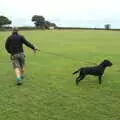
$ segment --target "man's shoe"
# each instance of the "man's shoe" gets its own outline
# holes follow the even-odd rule
[[[17,86],[18,85],[22,85],[22,81],[21,78],[17,78],[16,81]]]

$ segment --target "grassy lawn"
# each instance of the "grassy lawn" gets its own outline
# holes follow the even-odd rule
[[[26,60],[25,73],[25,77],[23,85],[19,87],[15,85],[15,76],[10,63],[9,56],[6,52],[4,48],[4,39],[10,34],[7,32],[0,32],[0,41],[1,45],[0,54],[0,120],[120,120],[120,56],[120,32],[110,31],[93,31],[71,30],[54,30],[52,31],[20,31],[21,34],[25,35],[26,39],[30,40],[33,44],[40,48],[41,52],[34,54],[29,48],[25,47]],[[101,86],[98,85],[98,78],[93,76],[89,76],[84,79],[80,84],[81,85],[76,86],[74,81],[76,77],[72,75],[72,72],[76,70],[77,68],[85,66],[94,65],[94,63],[98,64],[104,59],[110,59],[113,63],[113,67],[106,69]]]

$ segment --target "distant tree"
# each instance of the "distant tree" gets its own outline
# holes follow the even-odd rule
[[[49,21],[45,21],[45,29],[49,29],[50,25],[50,22]]]
[[[36,27],[41,27],[39,28],[44,29],[45,19],[43,16],[35,15],[32,17],[32,23],[33,21]]]
[[[48,22],[50,21],[45,21],[45,27],[46,29],[50,29],[50,27],[54,27],[55,29],[56,25],[55,23]]]
[[[109,24],[105,24],[104,26],[106,30],[109,30],[111,27],[111,25]]]
[[[46,21],[44,17],[43,16],[35,15],[32,17],[32,22],[34,22],[34,23],[37,28],[46,29],[50,29],[50,27],[51,27],[55,28],[56,26],[56,24],[54,23],[49,22],[51,21]]]
[[[51,27],[52,26],[56,28],[57,27],[55,23],[51,23]]]
[[[4,16],[0,16],[0,27],[4,25],[9,25],[13,22],[12,21],[8,19],[8,18]]]

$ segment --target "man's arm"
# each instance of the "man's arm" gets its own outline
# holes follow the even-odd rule
[[[32,44],[28,41],[22,36],[22,41],[25,45],[34,50],[35,50],[35,48],[33,44]]]
[[[10,43],[10,38],[9,36],[6,40],[5,47],[8,53],[11,53],[10,46],[9,47]]]

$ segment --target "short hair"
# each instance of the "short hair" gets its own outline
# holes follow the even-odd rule
[[[18,32],[18,28],[17,27],[13,27],[12,29],[12,33],[17,33]]]

